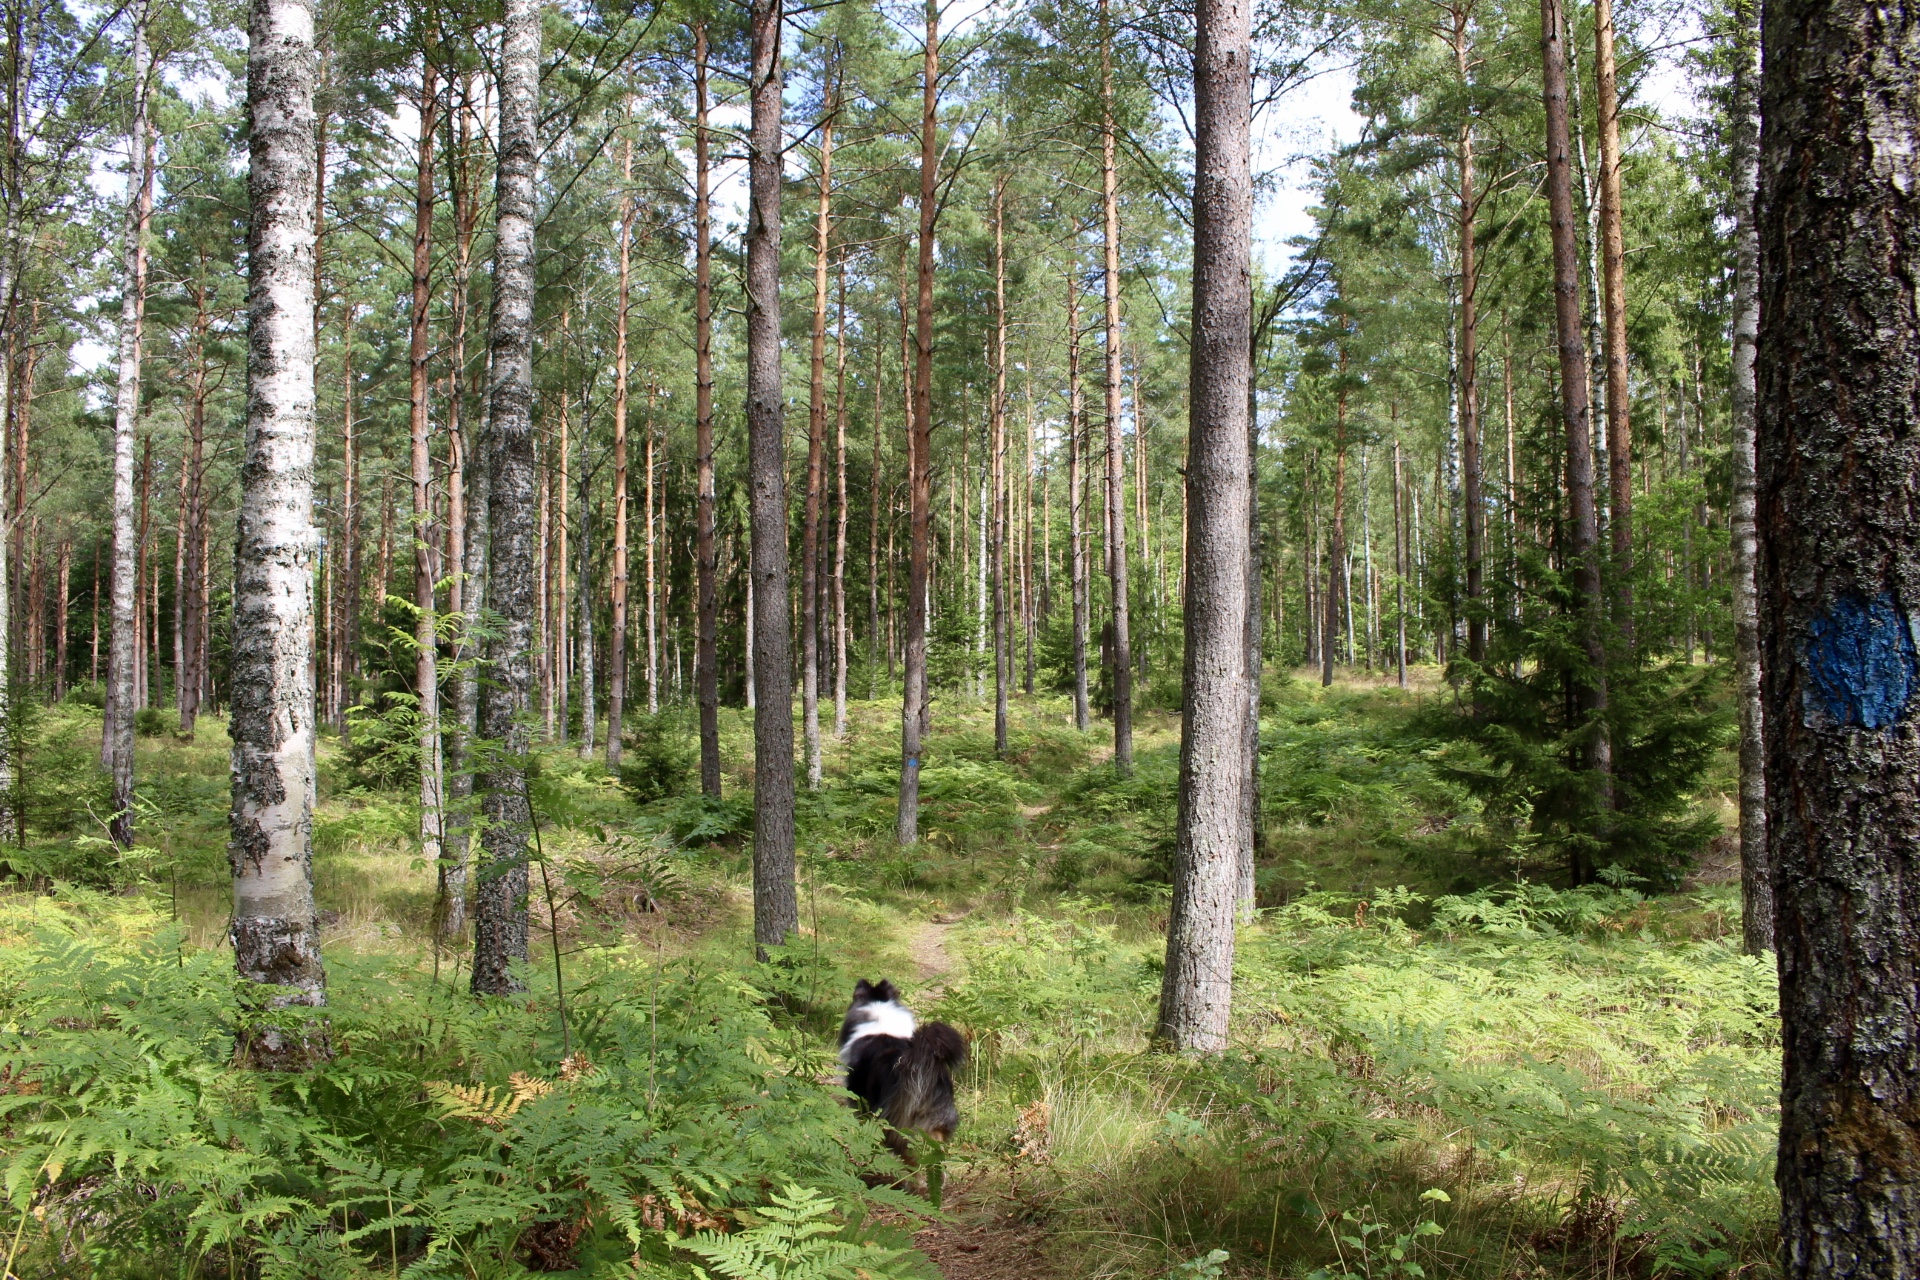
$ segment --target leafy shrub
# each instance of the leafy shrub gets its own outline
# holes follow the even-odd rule
[[[169,734],[178,727],[178,716],[160,708],[150,707],[143,707],[136,710],[134,718],[134,724],[136,735],[144,737],[159,737]]]

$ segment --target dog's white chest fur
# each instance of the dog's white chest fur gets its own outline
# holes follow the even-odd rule
[[[895,1001],[871,1003],[861,1006],[859,1012],[863,1019],[841,1047],[839,1056],[844,1065],[852,1065],[849,1055],[856,1042],[871,1036],[891,1036],[903,1039],[911,1039],[916,1029],[916,1021],[912,1012]]]

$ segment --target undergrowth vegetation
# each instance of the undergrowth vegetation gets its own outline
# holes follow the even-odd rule
[[[545,834],[526,997],[478,1002],[467,996],[461,951],[433,945],[434,875],[418,858],[410,788],[384,778],[378,750],[327,745],[314,857],[329,969],[331,1064],[301,1076],[256,1075],[232,1064],[234,1029],[256,1015],[224,949],[226,740],[210,717],[195,741],[143,737],[141,845],[116,857],[88,815],[98,710],[77,699],[42,715],[25,762],[37,798],[0,903],[0,1246],[18,1277],[352,1280],[372,1276],[934,1276],[910,1232],[938,1216],[837,1087],[832,1039],[854,977],[896,978],[916,1008],[962,1027],[975,1052],[960,1081],[965,1124],[938,1164],[961,1213],[1009,1214],[1044,1229],[1063,1277],[1707,1277],[1770,1272],[1778,1037],[1772,965],[1740,955],[1737,894],[1711,882],[1679,890],[1683,850],[1658,866],[1611,864],[1598,882],[1569,886],[1553,814],[1531,815],[1527,780],[1440,722],[1452,696],[1349,684],[1326,690],[1273,679],[1263,719],[1261,914],[1240,939],[1232,1051],[1210,1062],[1167,1058],[1146,1043],[1159,987],[1177,762],[1173,716],[1143,716],[1134,775],[1121,779],[1057,699],[1020,703],[1007,758],[995,758],[985,706],[945,700],[924,760],[922,844],[893,846],[897,707],[857,702],[851,737],[830,747],[827,786],[799,797],[801,932],[762,965],[750,960],[750,792],[732,771],[722,800],[698,796],[684,713],[635,718],[620,775],[559,748],[544,754],[534,796]],[[1699,738],[1692,775],[1665,779],[1670,830],[1709,827],[1722,764]],[[728,712],[722,745],[731,769],[751,758],[746,720]]]

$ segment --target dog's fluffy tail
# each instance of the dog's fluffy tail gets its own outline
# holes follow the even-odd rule
[[[966,1061],[968,1045],[958,1031],[942,1022],[920,1024],[899,1058],[897,1087],[882,1109],[886,1118],[896,1129],[919,1129],[943,1141],[949,1139],[960,1121],[953,1090],[952,1070]]]
[[[945,1023],[932,1022],[919,1025],[912,1036],[907,1056],[910,1061],[922,1059],[950,1070],[964,1064],[968,1055],[968,1045],[958,1031]]]

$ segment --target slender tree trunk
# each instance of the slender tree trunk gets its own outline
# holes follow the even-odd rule
[[[844,739],[848,731],[847,702],[847,666],[849,647],[846,589],[847,535],[848,530],[846,448],[848,409],[846,398],[846,261],[843,255],[838,272],[838,307],[836,345],[835,454],[837,505],[834,562],[832,577],[832,601],[835,643],[834,733],[835,739]]]
[[[435,866],[442,883],[443,925],[447,868],[444,863],[445,804],[437,664],[438,646],[434,584],[434,559],[429,532],[433,516],[429,405],[429,384],[432,235],[435,205],[433,155],[437,109],[437,69],[430,54],[423,56],[420,95],[410,325],[410,421],[415,622],[415,688],[418,701],[420,769],[419,792],[422,857]]]
[[[657,387],[649,374],[644,443],[645,480],[644,485],[646,556],[648,713],[653,716],[659,711],[660,631],[657,557],[656,438],[654,417]]]
[[[1088,673],[1089,589],[1084,514],[1086,443],[1083,427],[1083,403],[1080,378],[1080,338],[1078,322],[1078,261],[1071,263],[1067,275],[1068,369],[1069,399],[1068,422],[1069,473],[1068,484],[1070,532],[1069,565],[1072,607],[1075,724],[1078,731],[1086,732],[1090,724]]]
[[[148,617],[149,541],[151,519],[152,437],[149,433],[142,442],[142,458],[137,470],[136,495],[134,602],[134,635],[133,705],[141,710],[149,705]],[[23,562],[16,571],[24,573],[26,566]]]
[[[609,722],[605,751],[608,770],[617,771],[621,763],[628,663],[629,529],[629,460],[628,451],[629,379],[628,333],[630,288],[631,230],[636,208],[632,193],[632,145],[629,137],[622,146],[623,200],[618,242],[617,299],[614,318],[615,330],[613,432],[613,542],[611,554],[611,619],[608,680]]]
[[[804,746],[808,790],[819,790],[822,778],[819,700],[821,651],[818,566],[820,558],[825,490],[826,404],[826,343],[829,253],[832,230],[832,158],[836,110],[834,71],[830,64],[821,134],[815,231],[807,457],[803,519],[800,606]]]
[[[695,23],[696,161],[695,237],[696,241],[696,436],[695,440],[696,494],[695,528],[696,592],[695,686],[699,720],[701,788],[704,795],[719,798],[722,787],[717,718],[718,706],[717,639],[718,596],[715,539],[715,486],[713,456],[713,407],[710,176],[706,26],[704,21]]]
[[[1263,562],[1266,544],[1262,533],[1259,486],[1259,435],[1257,370],[1267,322],[1254,322],[1252,293],[1249,294],[1248,371],[1245,394],[1247,466],[1247,523],[1246,602],[1243,635],[1246,689],[1245,742],[1247,782],[1243,789],[1244,825],[1248,837],[1238,856],[1236,895],[1236,919],[1242,923],[1252,922],[1257,906],[1257,863],[1264,850],[1264,823],[1260,800],[1260,721],[1264,676]],[[1182,581],[1185,577],[1184,560],[1193,552],[1187,517],[1183,514]],[[1191,512],[1190,502],[1183,500],[1183,512]],[[1184,615],[1186,597],[1183,591],[1181,602]]]
[[[1607,455],[1610,472],[1609,503],[1615,624],[1629,653],[1634,646],[1632,507],[1633,500],[1627,327],[1624,287],[1624,249],[1621,199],[1621,151],[1612,0],[1594,0],[1599,157],[1598,208],[1606,377]]]
[[[1759,325],[1759,236],[1756,220],[1759,133],[1758,34],[1754,0],[1740,0],[1734,11],[1731,151],[1736,260],[1734,286],[1731,406],[1733,490],[1731,512],[1732,592],[1739,735],[1739,829],[1742,863],[1743,938],[1748,954],[1761,955],[1774,947],[1774,907],[1771,862],[1767,845],[1765,727],[1760,660],[1755,478],[1756,345]]]
[[[931,526],[931,475],[930,442],[934,332],[933,285],[938,163],[939,0],[926,0],[918,204],[917,289],[913,410],[909,427],[909,478],[910,542],[906,621],[902,731],[902,762],[896,836],[901,846],[916,843],[919,837],[919,783],[923,735],[928,721],[927,638]]]
[[[482,654],[488,676],[481,691],[477,733],[496,750],[475,784],[481,795],[481,857],[475,871],[473,993],[504,994],[519,988],[511,966],[528,954],[527,855],[531,821],[526,761],[531,730],[526,720],[532,681],[532,547],[535,531],[532,358],[535,275],[535,191],[541,31],[537,0],[506,0],[500,70],[499,153],[495,201],[497,213],[487,419],[483,434],[487,476],[489,602],[499,621]]]
[[[869,480],[868,595],[868,699],[878,699],[878,676],[882,638],[880,627],[879,549],[882,493],[882,410],[884,349],[876,331],[874,335],[874,366],[871,455]]]
[[[1252,840],[1246,791],[1253,779],[1247,755],[1246,631],[1250,520],[1248,407],[1251,339],[1251,8],[1247,0],[1200,0],[1195,61],[1196,177],[1187,559],[1185,683],[1173,892],[1157,1039],[1180,1052],[1219,1052],[1227,1046],[1240,863]]]
[[[1322,686],[1332,685],[1337,656],[1343,601],[1346,595],[1344,573],[1347,555],[1344,520],[1347,460],[1348,392],[1346,382],[1348,351],[1343,338],[1338,359],[1340,384],[1336,394],[1336,423],[1334,444],[1334,479],[1329,538],[1326,560],[1326,589],[1324,593],[1320,649]]]
[[[555,494],[553,499],[555,524],[554,571],[554,633],[556,721],[560,740],[565,742],[569,721],[569,684],[571,676],[569,637],[569,561],[568,556],[570,491],[569,484],[570,434],[570,397],[564,386],[560,395],[560,430]],[[563,308],[563,349],[561,362],[564,366],[564,341],[569,313]]]
[[[147,33],[148,7],[143,3],[135,14],[133,59],[134,119],[129,142],[130,165],[135,177],[126,230],[114,438],[111,630],[103,738],[103,758],[111,776],[109,835],[117,846],[130,849],[134,834],[134,715],[137,704],[136,593],[137,550],[134,522],[134,448],[139,419],[148,255],[147,244],[153,201],[153,159],[148,97],[153,70]],[[310,111],[311,79],[306,89]]]
[[[1781,1196],[1781,1272],[1790,1279],[1920,1274],[1920,1027],[1913,1012],[1920,983],[1920,739],[1914,734],[1915,618],[1920,615],[1920,503],[1912,443],[1920,432],[1920,330],[1910,265],[1920,256],[1920,149],[1919,11],[1852,0],[1775,0],[1764,8],[1759,175],[1758,501],[1761,664],[1764,678],[1769,839],[1774,865],[1784,1065],[1777,1181]]]
[[[1465,116],[1457,141],[1458,189],[1457,215],[1461,270],[1459,334],[1462,488],[1464,519],[1469,661],[1479,663],[1485,661],[1488,631],[1484,581],[1485,517],[1483,498],[1483,437],[1478,384],[1478,283],[1477,216],[1480,198],[1476,185],[1474,118],[1470,110]],[[1472,0],[1460,0],[1450,11],[1452,53],[1461,93],[1473,94]]]
[[[325,1006],[325,985],[311,875],[314,692],[311,682],[312,559],[316,542],[311,520],[315,401],[313,307],[314,60],[312,7],[303,0],[253,0],[247,84],[250,201],[246,434],[236,541],[232,657],[231,943],[241,978],[273,987],[260,1001],[270,1010],[315,1009]],[[271,1069],[299,1069],[330,1055],[323,1022],[289,1023],[283,1016],[242,1025],[237,1048],[242,1059]]]
[[[342,310],[343,482],[339,568],[341,587],[339,662],[337,668],[337,730],[344,735],[349,731],[346,709],[354,697],[353,681],[357,673],[360,608],[360,567],[359,516],[360,490],[354,410],[353,333],[353,303],[344,299]],[[196,439],[194,451],[197,467],[198,443]]]
[[[70,538],[62,538],[58,553],[58,600],[55,618],[55,651],[53,657],[53,699],[56,703],[64,699],[67,688],[71,560],[72,546]]]
[[[1023,690],[1028,697],[1034,696],[1036,685],[1036,639],[1038,598],[1033,580],[1034,552],[1033,490],[1036,452],[1036,411],[1033,379],[1030,373],[1026,378],[1026,444],[1022,477],[1022,536],[1021,541],[1022,607],[1024,651]]]
[[[751,590],[757,603],[754,637],[757,704],[755,708],[755,822],[754,853],[755,941],[762,956],[799,927],[794,874],[794,783],[791,648],[788,614],[789,586],[779,288],[783,135],[781,42],[782,0],[752,0],[751,27],[748,254],[747,283],[749,517],[751,530]]]
[[[990,518],[991,578],[995,692],[995,754],[1004,758],[1008,749],[1009,685],[1012,677],[1007,595],[1006,530],[1009,523],[1007,508],[1006,349],[1007,330],[1004,213],[1006,179],[1003,175],[995,184],[992,210],[995,278],[994,388],[990,417],[990,454],[988,471],[993,492],[990,508],[983,510],[982,518]]]
[[[1124,444],[1121,432],[1121,404],[1119,230],[1115,123],[1113,110],[1112,39],[1108,0],[1099,0],[1101,24],[1103,225],[1105,318],[1106,463],[1106,552],[1112,611],[1112,680],[1115,771],[1123,778],[1132,773],[1132,681],[1124,475]]]
[[[1607,705],[1606,659],[1600,614],[1601,590],[1589,409],[1588,369],[1579,301],[1579,254],[1574,222],[1563,14],[1559,0],[1542,0],[1544,101],[1547,132],[1547,168],[1563,424],[1567,439],[1568,551],[1580,618],[1579,633],[1589,669],[1575,675],[1577,707],[1586,723],[1585,766],[1592,775],[1599,809],[1612,808],[1611,747],[1605,716]],[[1592,873],[1578,854],[1573,877],[1580,883]]]
[[[1408,687],[1407,661],[1406,584],[1409,571],[1407,535],[1405,525],[1405,492],[1402,468],[1401,444],[1395,425],[1393,481],[1394,493],[1396,600],[1396,666],[1397,684],[1402,690]]]

